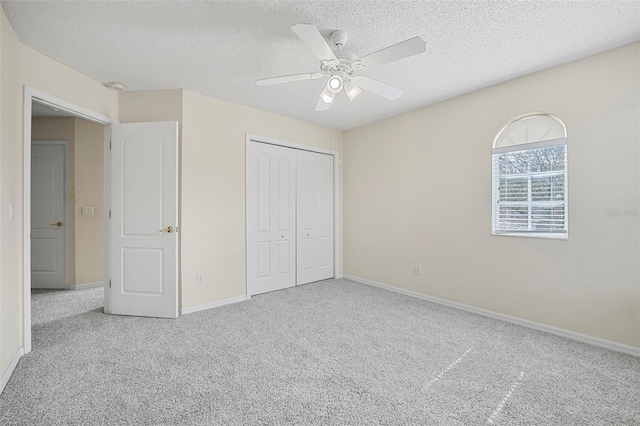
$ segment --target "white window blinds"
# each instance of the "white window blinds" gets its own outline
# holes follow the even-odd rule
[[[493,231],[497,234],[536,233],[545,234],[567,234],[567,150],[566,137],[558,139],[494,148],[492,152],[493,186]]]

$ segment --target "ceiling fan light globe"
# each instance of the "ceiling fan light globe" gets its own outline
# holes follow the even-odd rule
[[[327,82],[327,89],[331,92],[335,94],[335,93],[339,93],[342,89],[344,85],[343,79],[339,76],[335,75],[332,75]]]

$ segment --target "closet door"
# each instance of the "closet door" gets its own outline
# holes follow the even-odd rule
[[[333,156],[305,151],[297,151],[297,284],[299,285],[334,277],[333,264]]]
[[[295,268],[296,244],[295,238],[296,202],[296,159],[295,150],[262,143],[252,142],[247,145],[247,287],[248,296],[294,286],[296,282]]]

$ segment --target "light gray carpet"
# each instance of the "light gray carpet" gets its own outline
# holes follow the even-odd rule
[[[34,352],[23,357],[0,399],[0,425],[114,424],[159,425],[336,424],[499,425],[640,425],[640,359],[344,280],[331,280],[254,297],[249,301],[167,320],[103,315],[101,290],[42,293],[34,296]],[[61,303],[74,312],[65,316]]]

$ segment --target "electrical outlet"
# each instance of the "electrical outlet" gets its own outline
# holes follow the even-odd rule
[[[415,266],[415,275],[420,276],[422,275],[422,270],[421,266]]]
[[[205,280],[205,278],[204,274],[197,274],[197,284],[199,285],[204,284]]]

